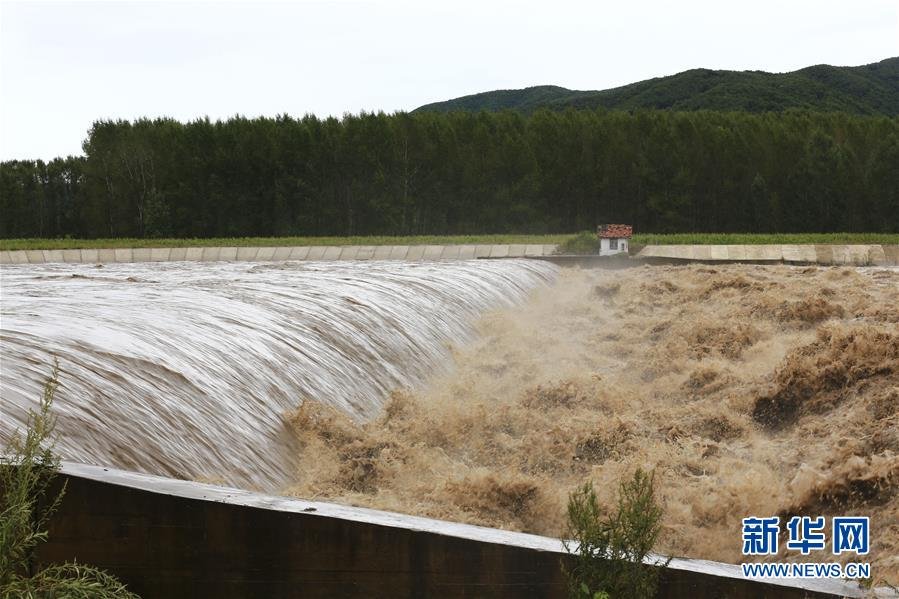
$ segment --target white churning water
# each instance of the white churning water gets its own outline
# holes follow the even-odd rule
[[[552,281],[557,269],[547,262],[522,260],[480,261],[434,263],[362,262],[296,263],[155,263],[106,265],[28,265],[3,267],[0,330],[2,420],[0,438],[5,440],[24,423],[28,409],[36,406],[55,357],[59,359],[61,384],[53,410],[58,416],[58,451],[65,459],[179,477],[220,479],[231,484],[271,489],[286,481],[295,463],[283,415],[308,397],[338,407],[362,419],[375,415],[391,390],[415,385],[447,364],[449,346],[467,341],[474,319],[484,310],[521,303],[533,288]]]

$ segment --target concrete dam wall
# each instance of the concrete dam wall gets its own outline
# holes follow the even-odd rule
[[[533,257],[552,255],[557,245],[496,244],[492,245],[422,245],[340,246],[222,247],[144,248],[41,250],[20,250],[0,252],[0,264],[36,264],[53,262],[76,263],[196,261],[203,262],[230,261],[277,261],[296,260],[319,261],[350,260],[387,260],[410,261],[463,260],[482,258],[510,258]]]
[[[255,247],[213,247],[13,250],[0,252],[0,264],[89,263],[171,262],[182,261],[204,262],[237,261],[258,262],[297,260],[312,261],[363,260],[430,261],[465,260],[484,258],[549,258],[555,255],[558,246],[551,244],[494,244],[472,245],[426,245]],[[635,255],[636,259],[674,261],[786,263],[838,265],[899,265],[899,245],[858,245],[836,244],[778,245],[647,245]]]
[[[566,553],[558,539],[313,501],[263,495],[242,490],[66,462],[58,482],[67,482],[66,496],[50,525],[49,541],[40,547],[38,565],[77,559],[107,569],[144,597],[530,597],[562,598],[568,596],[561,565]],[[661,576],[660,599],[863,597],[865,591],[842,581],[810,580],[799,581],[745,580],[737,566],[699,560],[673,559]]]
[[[635,255],[639,259],[663,259],[668,261],[735,262],[821,264],[870,266],[893,265],[899,264],[899,245],[887,245],[808,244],[804,245],[654,245],[646,246]]]

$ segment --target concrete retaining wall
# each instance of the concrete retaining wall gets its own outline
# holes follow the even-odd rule
[[[645,259],[663,259],[671,261],[699,261],[708,262],[725,261],[771,263],[795,263],[853,265],[899,265],[899,245],[810,245],[650,245],[643,248],[635,257]]]
[[[108,569],[144,597],[566,597],[561,561],[565,555],[560,541],[556,539],[338,505],[262,495],[251,492],[67,462],[61,467],[68,493],[50,524],[49,541],[40,547],[38,565],[76,559]],[[795,581],[790,585],[742,579],[738,566],[695,560],[674,559],[662,574],[659,597],[699,599],[721,598],[864,596],[857,586],[836,581]]]
[[[400,260],[404,261],[461,260],[488,258],[552,257],[557,245],[495,244],[489,245],[362,246],[232,247],[142,248],[47,250],[20,250],[0,252],[0,264],[89,263],[195,261],[273,261],[296,260],[322,261],[339,260]],[[643,248],[635,258],[660,261],[725,261],[771,263],[796,263],[854,265],[899,265],[899,245],[651,245]],[[573,261],[577,263],[591,257],[585,256]]]
[[[539,257],[553,254],[557,245],[521,244],[488,245],[358,246],[238,247],[137,248],[51,250],[17,250],[0,252],[0,264],[85,263],[196,261],[212,262],[217,261],[352,260],[400,260],[407,261],[462,260],[481,258],[520,257]]]

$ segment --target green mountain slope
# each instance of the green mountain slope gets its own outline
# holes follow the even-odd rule
[[[675,75],[647,80],[604,91],[577,91],[555,86],[540,86],[517,90],[503,90],[480,93],[418,107],[414,112],[439,112],[513,109],[528,112],[542,108],[557,109],[573,108],[592,109],[600,107],[623,110],[642,108],[685,110],[734,110],[755,112],[778,111],[794,108],[867,114],[899,115],[899,56],[873,64],[855,67],[813,66],[788,73],[770,73],[759,71],[720,71],[704,69],[693,69]]]

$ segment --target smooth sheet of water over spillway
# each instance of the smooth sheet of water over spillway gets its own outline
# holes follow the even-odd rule
[[[447,363],[449,346],[467,341],[473,322],[482,311],[522,302],[532,289],[553,279],[556,268],[544,262],[520,260],[482,261],[442,263],[350,262],[310,263],[159,263],[106,265],[26,265],[3,267],[0,330],[2,420],[0,435],[4,440],[24,423],[28,409],[36,406],[55,357],[59,361],[61,385],[53,408],[58,417],[58,452],[66,459],[180,477],[220,479],[233,484],[272,488],[282,483],[293,469],[291,439],[282,415],[310,398],[341,408],[361,418],[374,416],[391,390],[417,384]]]

